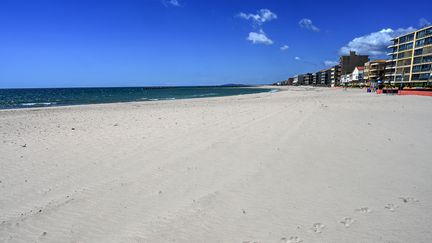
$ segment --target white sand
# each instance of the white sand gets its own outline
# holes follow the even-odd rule
[[[0,111],[0,242],[278,242],[432,242],[432,98],[415,96],[390,96],[369,94],[358,90],[292,88],[278,93],[204,99],[100,105]]]

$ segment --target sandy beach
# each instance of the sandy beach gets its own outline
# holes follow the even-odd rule
[[[226,97],[167,101],[109,104],[0,111],[0,242],[291,242],[432,242],[432,98],[417,96],[393,96],[369,94],[362,90],[291,87],[278,92]]]

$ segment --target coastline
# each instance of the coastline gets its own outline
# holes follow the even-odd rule
[[[431,110],[432,101],[429,97],[376,95],[357,90],[296,87],[278,88],[279,92],[205,98],[66,106],[40,108],[0,110],[0,167],[2,171],[0,178],[0,241],[159,242],[287,242],[298,239],[308,242],[427,242],[432,240],[429,224],[432,220],[432,166],[429,160],[432,141]]]
[[[108,101],[104,100],[103,96],[111,96],[109,93],[99,97],[99,101],[91,101],[91,103],[77,101],[68,104],[64,103],[60,100],[42,102],[39,100],[33,100],[29,101],[27,96],[27,102],[15,104],[15,106],[8,107],[8,102],[4,103],[5,107],[2,107],[2,103],[0,103],[0,110],[32,109],[39,108],[64,107],[73,106],[87,105],[110,104],[137,102],[167,101],[171,100],[194,99],[209,98],[255,94],[255,93],[243,93],[242,90],[249,89],[260,89],[257,93],[263,93],[274,92],[280,89],[270,86],[197,86],[186,86],[182,87],[105,87],[100,88],[96,87],[90,88],[70,88],[72,90],[81,89],[85,90],[112,89],[137,89],[141,90],[142,88],[152,90],[165,90],[172,89],[173,94],[169,95],[172,97],[149,98],[144,94],[138,94],[138,96],[127,101],[121,100],[112,100]],[[174,94],[176,89],[196,89],[197,94],[179,95]],[[204,89],[208,88],[210,92],[215,88],[223,89],[222,90],[217,91],[220,93],[206,93],[200,94],[200,89]],[[39,89],[9,89],[12,90],[53,90],[57,89],[62,90],[68,90],[69,88],[60,88],[46,89],[43,88]],[[237,94],[223,94],[224,89],[239,89]],[[8,100],[17,99],[20,101],[21,97],[14,97],[10,94],[5,93],[6,101]],[[94,99],[100,94],[94,94],[87,94]],[[164,94],[158,94],[164,96],[171,93],[169,91]],[[72,97],[77,100],[84,97]],[[123,97],[117,97],[121,99],[126,99]],[[41,94],[37,94],[39,97]]]

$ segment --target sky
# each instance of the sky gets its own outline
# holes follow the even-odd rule
[[[341,54],[354,50],[375,58],[385,57],[385,48],[393,37],[429,24],[431,20],[432,0],[418,0],[413,4],[400,4],[393,1],[382,0],[371,3],[354,1],[256,0],[71,0],[0,0],[0,88],[61,87],[150,86],[211,85],[231,83],[254,84],[265,84],[283,80],[297,74],[316,71],[335,64]]]

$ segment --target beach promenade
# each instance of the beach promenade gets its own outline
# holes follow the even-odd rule
[[[360,90],[302,87],[282,87],[280,92],[200,99],[12,110],[0,110],[0,242],[292,242],[432,242],[432,97],[375,95]]]

